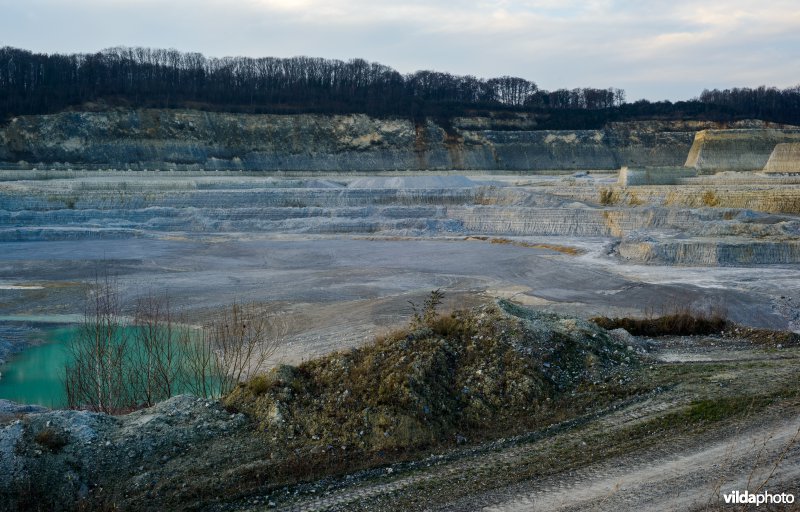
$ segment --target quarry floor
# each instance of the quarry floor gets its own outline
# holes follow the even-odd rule
[[[791,320],[792,304],[800,304],[800,269],[787,267],[757,268],[692,268],[625,265],[601,256],[604,241],[558,240],[561,244],[581,245],[592,252],[577,257],[550,250],[459,239],[372,240],[350,237],[290,237],[256,240],[153,240],[149,239],[15,242],[2,244],[0,255],[0,283],[12,284],[16,289],[0,289],[0,318],[25,316],[42,320],[74,317],[82,313],[83,283],[89,283],[107,266],[126,296],[132,297],[152,290],[169,292],[174,307],[190,311],[190,318],[202,318],[204,312],[236,300],[265,302],[289,319],[290,337],[277,357],[290,362],[361,343],[378,332],[406,322],[410,313],[408,301],[421,302],[431,289],[444,289],[448,307],[469,306],[490,297],[503,297],[556,312],[586,316],[594,315],[623,316],[663,312],[689,304],[701,309],[725,311],[737,321],[757,326],[785,328]]]

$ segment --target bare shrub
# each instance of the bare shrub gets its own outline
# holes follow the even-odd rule
[[[255,304],[245,304],[233,303],[216,319],[204,327],[204,334],[200,343],[206,343],[211,350],[214,363],[212,369],[217,373],[220,394],[227,394],[247,376],[261,368],[274,354],[282,342],[287,331],[287,326],[283,318],[269,313],[266,309]]]
[[[34,440],[37,444],[45,448],[54,453],[58,453],[62,448],[68,444],[68,440],[65,434],[52,427],[48,427],[42,430],[41,430],[35,435]]]
[[[411,324],[412,328],[430,327],[433,322],[438,318],[438,307],[443,303],[444,293],[439,289],[430,292],[429,296],[424,302],[421,307],[412,301],[408,301],[412,310]]]
[[[631,318],[627,317],[623,318],[593,317],[589,320],[607,330],[622,328],[635,336],[666,336],[673,335],[684,336],[718,334],[729,328],[731,324],[727,319],[724,311],[719,310],[703,311],[694,311],[688,308],[674,308],[673,310],[656,317],[650,310],[644,319]]]
[[[186,382],[191,392],[199,396],[208,397],[228,394],[241,381],[264,366],[282,344],[287,331],[287,325],[283,317],[272,313],[255,304],[246,304],[234,303],[222,311],[216,318],[204,325],[198,336],[182,336],[185,358]]]

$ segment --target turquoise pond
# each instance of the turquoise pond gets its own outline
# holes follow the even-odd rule
[[[65,368],[71,357],[68,347],[71,339],[79,333],[80,326],[76,324],[67,325],[61,324],[33,323],[26,326],[28,340],[32,343],[23,350],[10,356],[4,365],[0,367],[0,399],[7,399],[18,403],[42,405],[53,408],[62,408],[68,406],[64,384]],[[176,385],[175,393],[191,392],[191,388],[183,382],[178,381]],[[134,339],[129,328],[124,328],[130,339]],[[209,381],[208,385],[212,390],[219,385]]]
[[[10,357],[6,364],[0,367],[0,398],[22,403],[43,405],[49,407],[66,407],[66,396],[63,384],[64,369],[69,357],[66,345],[77,327],[43,328],[35,338],[42,343],[30,347],[21,352]]]

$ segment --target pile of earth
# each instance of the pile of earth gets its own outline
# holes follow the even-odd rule
[[[640,360],[635,349],[592,323],[530,310],[502,301],[449,315],[429,317],[366,346],[312,360],[297,366],[281,366],[242,384],[221,402],[180,395],[148,409],[117,417],[81,411],[55,411],[23,415],[0,428],[0,509],[73,509],[85,506],[91,508],[182,509],[228,502],[330,474],[383,465],[451,447],[523,432],[578,415],[619,396],[626,380]]]
[[[440,444],[442,440],[497,432],[536,421],[558,405],[558,397],[583,385],[603,383],[611,373],[633,362],[633,352],[610,337],[605,331],[590,323],[527,310],[502,301],[497,304],[458,312],[380,337],[374,344],[322,357],[296,367],[282,366],[241,386],[227,398],[226,403],[254,419],[261,429],[283,440],[287,446],[299,445],[321,453],[332,447],[369,453],[403,450]]]

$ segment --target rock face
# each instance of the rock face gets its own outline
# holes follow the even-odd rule
[[[456,118],[447,129],[431,121],[416,124],[406,119],[377,119],[362,115],[251,115],[178,110],[146,110],[66,113],[51,115],[17,117],[0,130],[0,164],[8,168],[52,167],[57,168],[205,169],[353,171],[470,169],[475,170],[578,170],[617,169],[623,166],[682,166],[698,130],[715,126],[708,123],[690,122],[662,122],[610,123],[605,129],[569,131],[535,130],[535,118],[522,115],[510,119],[482,118]],[[746,126],[762,126],[758,121]]]
[[[800,142],[800,129],[736,129],[734,130],[704,130],[697,133],[685,164],[685,166],[694,168],[701,172],[734,171],[745,171],[762,170],[768,162],[773,151],[778,144]]]
[[[785,143],[777,145],[770,156],[768,161],[764,168],[764,172],[783,173],[800,173],[800,143]]]
[[[800,243],[795,240],[775,241],[755,241],[747,239],[724,241],[709,239],[686,239],[671,241],[624,241],[617,247],[620,257],[631,262],[654,264],[725,266],[733,266],[771,264],[797,264],[800,260]]]

